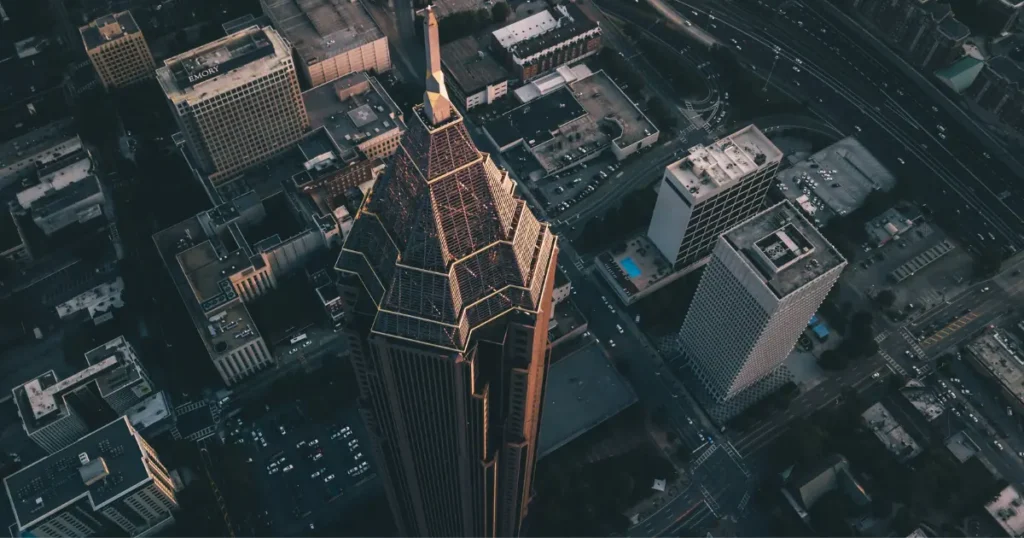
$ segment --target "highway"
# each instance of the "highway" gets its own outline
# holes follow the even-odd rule
[[[1024,244],[1024,222],[1019,210],[1022,198],[1013,183],[1015,175],[997,156],[989,159],[983,145],[940,108],[930,106],[931,100],[911,81],[900,82],[904,77],[852,41],[842,31],[794,2],[787,2],[783,13],[749,0],[739,3],[671,0],[671,6],[731,48],[742,61],[789,93],[803,96],[810,110],[858,138],[905,180],[918,177],[913,186],[936,212],[944,213],[949,227],[959,230],[963,238],[983,245],[989,243],[1008,254]],[[612,0],[599,0],[602,9],[615,9]],[[629,20],[629,12],[615,11]]]

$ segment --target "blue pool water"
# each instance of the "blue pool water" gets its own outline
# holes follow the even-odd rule
[[[641,276],[642,272],[640,269],[630,257],[626,257],[619,263],[630,278],[636,278]]]

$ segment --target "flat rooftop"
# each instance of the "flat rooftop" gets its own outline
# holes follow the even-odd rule
[[[98,507],[150,479],[138,438],[125,417],[121,417],[59,451],[35,462],[5,479],[5,486],[12,505],[19,529],[26,529],[54,510],[86,497],[92,507]]]
[[[24,159],[31,158],[66,140],[72,139],[78,136],[74,128],[73,119],[69,118],[54,122],[38,129],[29,132],[0,144],[0,173],[3,167],[9,166]]]
[[[552,364],[548,372],[545,395],[545,409],[540,427],[538,452],[539,457],[543,457],[614,416],[637,401],[637,397],[630,385],[613,366],[601,347],[594,342],[568,356]]]
[[[261,28],[253,26],[163,61],[165,65],[156,70],[156,76],[168,99],[175,103],[183,100],[198,99],[235,87],[283,66],[291,59],[291,49],[272,27]]]
[[[319,86],[303,93],[302,97],[312,129],[323,127],[342,151],[347,154],[353,152],[359,144],[397,128],[405,130],[401,111],[377,80],[362,72],[357,72]],[[349,156],[345,154],[345,160],[349,160]]]
[[[51,191],[31,204],[33,216],[40,218],[45,218],[65,210],[84,200],[94,197],[102,193],[98,177],[93,174],[62,189]],[[80,221],[84,221],[84,215],[79,214]]]
[[[570,87],[580,103],[590,116],[598,121],[609,121],[615,123],[621,130],[621,134],[613,141],[620,147],[627,147],[658,131],[654,125],[631,101],[602,69],[589,76],[570,83]]]
[[[1014,485],[1008,485],[1001,491],[997,497],[988,502],[985,506],[986,510],[1010,537],[1016,537],[1024,534],[1024,500]]]
[[[794,164],[778,173],[779,183],[786,186],[784,193],[791,200],[803,195],[809,196],[814,204],[823,208],[814,214],[823,224],[836,215],[846,215],[861,206],[868,195],[874,190],[889,191],[896,185],[896,177],[880,162],[854,137],[847,137]]]
[[[686,157],[666,167],[666,175],[672,178],[680,188],[679,190],[690,197],[690,203],[698,203],[741,182],[745,178],[758,171],[781,162],[783,154],[755,125],[750,125],[707,146],[699,145],[690,148]]]
[[[360,2],[341,0],[261,0],[264,12],[270,18],[274,25],[293,46],[301,59],[309,65],[385,37]]]
[[[846,261],[832,245],[788,202],[783,202],[771,207],[726,232],[723,237],[732,248],[743,255],[769,288],[780,298],[787,296],[832,269],[845,265]]]
[[[241,254],[237,245],[225,245],[226,256],[214,246],[213,241],[221,242],[220,238],[208,236],[198,215],[154,234],[153,239],[168,271],[209,353],[218,355],[243,345],[259,337],[259,333],[246,308],[226,277],[233,261],[236,269],[252,266],[251,262]],[[222,312],[227,313],[216,322],[211,320]]]
[[[568,88],[560,88],[552,93],[520,106],[487,123],[485,127],[500,149],[521,140],[531,148],[552,139],[561,126],[585,116],[587,112]]]
[[[1019,351],[1010,346],[1016,344],[1007,334],[999,331],[991,331],[983,334],[967,346],[968,356],[972,358],[977,365],[988,371],[991,376],[999,382],[1003,389],[1024,403],[1024,361]]]
[[[862,413],[863,420],[890,452],[899,457],[900,460],[907,460],[920,453],[922,449],[913,438],[892,415],[881,402],[874,404]]]
[[[583,13],[574,3],[564,3],[555,7],[525,18],[493,32],[494,37],[502,47],[508,50],[517,58],[526,58],[580,35],[597,28],[597,24]]]
[[[442,63],[454,81],[464,92],[468,96],[494,84],[509,80],[512,76],[504,66],[486,50],[486,44],[479,41],[477,37],[470,35],[441,46],[441,55]]]
[[[104,44],[121,38],[127,35],[140,33],[140,29],[129,11],[122,12],[106,15],[93,21],[79,29],[86,48],[90,50]]]
[[[979,446],[963,431],[959,431],[948,438],[945,445],[947,448],[960,463],[964,463],[980,451]]]

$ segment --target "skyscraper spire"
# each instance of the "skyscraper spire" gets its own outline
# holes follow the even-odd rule
[[[432,125],[438,125],[448,120],[451,116],[451,104],[445,86],[441,63],[438,27],[437,19],[431,6],[427,6],[424,20],[424,28],[425,46],[427,53],[426,87],[424,97],[424,105],[427,116]]]

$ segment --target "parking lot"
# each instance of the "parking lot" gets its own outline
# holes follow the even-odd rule
[[[549,215],[555,216],[582,202],[596,191],[602,185],[608,182],[620,179],[622,175],[621,166],[609,152],[605,154],[562,173],[539,179],[535,184],[538,199],[545,204],[545,209]]]
[[[226,443],[239,444],[253,483],[258,485],[258,495],[263,501],[263,525],[274,535],[290,535],[307,534],[327,525],[342,515],[345,505],[358,499],[369,487],[376,477],[370,458],[369,441],[355,407],[335,411],[333,420],[321,421],[298,402],[272,409],[255,421],[247,424],[241,418],[233,417],[225,421]]]

